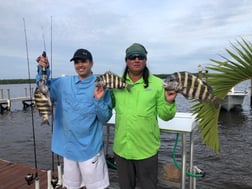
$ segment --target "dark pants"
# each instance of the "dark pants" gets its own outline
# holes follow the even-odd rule
[[[149,158],[141,160],[128,160],[121,157],[115,154],[115,158],[117,166],[117,170],[118,172],[120,189],[135,189],[137,180],[140,184],[141,189],[157,189],[158,164],[158,154],[155,155]]]

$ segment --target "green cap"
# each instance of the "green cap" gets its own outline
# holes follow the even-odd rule
[[[132,55],[137,54],[142,55],[146,57],[147,53],[148,53],[144,46],[138,43],[135,43],[133,44],[126,49],[126,58]]]

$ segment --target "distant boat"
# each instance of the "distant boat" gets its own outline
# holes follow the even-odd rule
[[[222,104],[222,109],[227,110],[225,111],[230,111],[235,108],[242,108],[242,105],[245,97],[247,96],[248,92],[246,91],[238,91],[233,88],[232,88],[230,92],[228,93],[224,99],[224,102]]]

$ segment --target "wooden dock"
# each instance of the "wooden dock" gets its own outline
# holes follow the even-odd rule
[[[11,104],[14,102],[22,102],[23,106],[23,110],[25,110],[30,107],[34,105],[34,97],[29,95],[28,96],[27,88],[24,88],[25,94],[23,97],[11,97],[10,93],[10,89],[7,89],[7,97],[4,97],[4,93],[3,89],[0,89],[0,113],[2,114],[6,111],[11,111]],[[33,89],[32,87],[30,94],[34,94]]]
[[[35,179],[32,184],[28,185],[25,178],[27,174],[31,174],[31,173],[35,175],[36,171],[35,169],[28,166],[7,161],[3,160],[0,159],[0,189],[35,189]],[[37,170],[37,172],[39,179],[39,189],[46,189],[50,188],[53,189],[53,186],[48,187],[47,174],[47,170]],[[164,189],[168,187],[174,187],[179,188],[180,184],[176,181],[169,182],[168,180],[164,180],[163,177],[163,173],[162,170],[159,174],[159,180],[158,189]],[[117,175],[117,171],[114,169],[109,169],[110,185],[107,189],[117,189],[119,188],[119,184],[117,182],[118,177]],[[62,186],[56,186],[55,189],[62,189]],[[173,174],[174,174],[174,169],[170,175],[174,177],[171,178],[175,178]],[[139,189],[138,185],[135,189]],[[51,175],[56,175],[57,177],[57,174],[53,174]]]
[[[18,101],[22,102],[23,108],[23,110],[25,110],[30,107],[34,105],[35,103],[34,98],[31,99],[30,97],[18,97],[16,98],[4,99],[0,99],[0,113],[2,114],[6,111],[11,111],[11,106],[12,102],[20,102]]]
[[[40,189],[48,189],[47,172],[46,170],[37,170],[37,171],[33,168],[23,165],[3,160],[0,160],[0,189],[35,189],[35,181],[31,184],[29,186],[25,179],[26,175],[31,173],[35,175],[37,172],[39,179],[39,185]]]

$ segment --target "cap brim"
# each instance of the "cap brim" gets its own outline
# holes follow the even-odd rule
[[[146,57],[146,53],[142,51],[132,51],[128,53],[127,52],[126,57],[128,57],[133,55],[137,55],[135,54],[140,55],[141,55]]]
[[[77,56],[73,57],[70,61],[77,60],[87,60],[89,58],[85,57],[81,56],[82,57]]]

